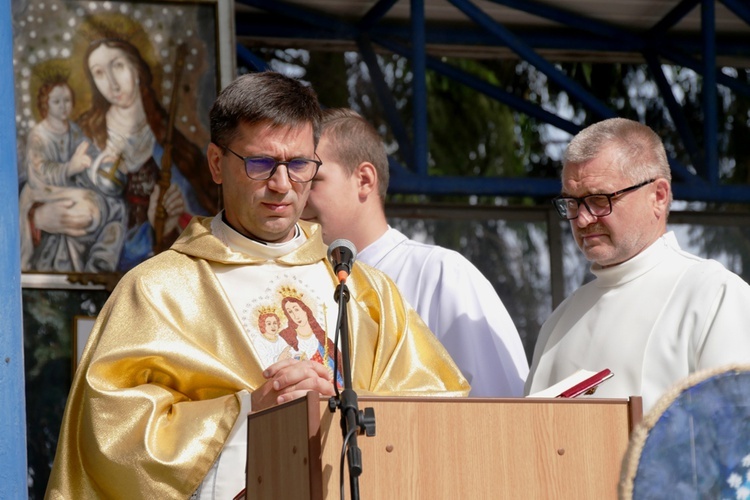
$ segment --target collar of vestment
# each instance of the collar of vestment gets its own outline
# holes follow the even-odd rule
[[[618,286],[638,278],[663,262],[669,255],[670,249],[674,249],[679,250],[679,245],[673,232],[670,231],[662,236],[640,253],[634,257],[620,264],[611,267],[603,268],[597,264],[592,264],[590,270],[597,278],[594,282],[597,287],[611,287]]]
[[[298,244],[292,243],[288,246],[265,245],[246,238],[240,243],[242,236],[221,221],[219,216],[215,217],[195,217],[172,246],[172,250],[194,257],[221,264],[258,264],[269,261],[290,265],[302,265],[314,263],[326,258],[327,248],[323,242],[319,225],[301,221],[298,224],[303,233],[304,243]]]

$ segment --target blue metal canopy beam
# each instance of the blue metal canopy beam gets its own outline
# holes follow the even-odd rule
[[[721,0],[722,3],[736,15],[743,20],[746,24],[750,25],[750,5],[746,1],[742,0]]]
[[[410,168],[399,167],[392,159],[393,173],[390,192],[424,194],[480,194],[502,196],[551,196],[559,192],[559,183],[543,179],[475,178],[454,178],[431,176],[427,173],[426,69],[436,71],[493,98],[518,111],[573,134],[580,126],[464,72],[429,54],[435,54],[435,45],[449,46],[481,52],[487,47],[509,49],[541,71],[597,117],[616,116],[615,112],[539,54],[544,49],[600,51],[641,54],[645,60],[696,172],[670,159],[675,178],[674,189],[676,198],[685,200],[750,202],[750,186],[725,186],[720,184],[716,85],[723,85],[736,92],[750,96],[749,85],[716,69],[718,56],[737,56],[750,58],[750,40],[745,37],[717,35],[715,27],[715,0],[682,0],[649,29],[639,33],[542,3],[526,0],[489,0],[495,3],[564,25],[566,29],[532,30],[516,33],[494,20],[469,0],[448,0],[455,9],[482,29],[431,25],[425,15],[425,0],[410,0],[411,15],[409,26],[386,22],[387,12],[397,4],[398,0],[379,0],[361,19],[348,21],[308,8],[273,0],[238,0],[273,15],[252,21],[242,15],[237,16],[237,37],[300,39],[329,40],[355,43],[369,69],[374,86],[405,157],[410,159]],[[409,140],[379,68],[371,42],[411,60],[414,77],[413,90],[414,119],[412,133],[413,142]],[[662,68],[662,58],[692,70],[703,77],[703,147],[701,151]],[[702,31],[699,37],[668,32],[696,8],[701,8]],[[724,5],[746,23],[750,17],[750,6],[737,0],[721,0]],[[691,54],[701,54],[700,60]]]
[[[448,0],[455,6],[480,26],[494,35],[505,45],[548,77],[554,82],[558,84],[572,96],[580,101],[600,118],[608,118],[616,116],[614,112],[593,96],[585,89],[562,73],[551,63],[539,55],[530,47],[524,43],[509,30],[493,20],[468,0]]]

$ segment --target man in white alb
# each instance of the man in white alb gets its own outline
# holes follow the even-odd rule
[[[587,259],[592,262],[591,271],[597,278],[578,289],[557,308],[542,326],[536,345],[530,374],[526,384],[526,393],[538,392],[581,369],[596,371],[609,367],[616,375],[596,390],[597,397],[617,397],[642,396],[645,412],[674,384],[697,370],[750,362],[750,285],[715,261],[703,259],[681,250],[673,233],[667,231],[667,218],[672,197],[670,171],[662,141],[650,128],[635,121],[615,118],[594,124],[580,132],[568,146],[563,161],[562,194],[553,201],[561,218],[569,220],[575,240]]]
[[[528,371],[528,364],[520,337],[512,320],[492,286],[476,267],[460,254],[448,249],[411,240],[397,230],[388,226],[384,210],[384,202],[388,184],[388,159],[382,140],[375,129],[357,113],[349,109],[324,109],[320,144],[317,151],[324,164],[314,182],[302,218],[321,224],[324,242],[329,243],[341,237],[350,240],[359,251],[358,260],[379,269],[393,279],[402,293],[444,345],[471,385],[470,397],[506,397],[521,396]]]

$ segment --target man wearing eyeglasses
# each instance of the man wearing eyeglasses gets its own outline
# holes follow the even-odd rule
[[[312,391],[333,396],[333,380],[341,379],[341,353],[333,341],[338,310],[334,295],[337,282],[317,225],[299,221],[312,181],[322,164],[316,155],[321,113],[314,91],[296,80],[271,72],[243,75],[222,91],[210,111],[211,141],[206,155],[213,180],[222,186],[224,210],[214,218],[194,218],[171,248],[148,260],[123,277],[100,314],[79,367],[70,394],[47,496],[51,498],[192,498],[232,499],[245,485],[246,414],[292,400]],[[348,279],[353,390],[368,394],[464,396],[470,387],[437,339],[401,297],[392,282],[378,271],[355,264]],[[279,336],[289,343],[288,357],[268,348],[258,321],[263,315],[274,314],[281,320]]]
[[[696,371],[736,363],[750,363],[750,336],[746,327],[750,322],[750,285],[715,261],[699,258],[680,249],[674,234],[667,231],[667,218],[672,197],[670,171],[662,141],[650,128],[635,121],[616,118],[597,123],[581,131],[570,143],[563,158],[562,193],[553,203],[561,218],[568,221],[577,244],[591,265],[595,279],[578,289],[557,308],[543,325],[538,338],[526,387],[526,394],[545,389],[581,369],[596,371],[609,368],[615,376],[598,388],[595,395],[599,397],[627,397],[641,394],[645,410],[650,409],[662,394],[676,383]]]

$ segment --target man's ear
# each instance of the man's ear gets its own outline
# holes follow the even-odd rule
[[[207,150],[207,159],[210,171],[213,179],[216,184],[222,184],[222,169],[221,169],[224,152],[220,147],[213,143],[209,143]]]
[[[654,209],[659,216],[668,212],[669,207],[671,200],[671,187],[669,181],[663,178],[658,178],[655,182],[656,186],[655,195],[655,202]]]
[[[376,170],[373,164],[369,162],[361,162],[353,174],[357,176],[357,182],[358,192],[360,197],[366,197],[373,193],[373,192],[377,194],[378,186],[378,178]]]

